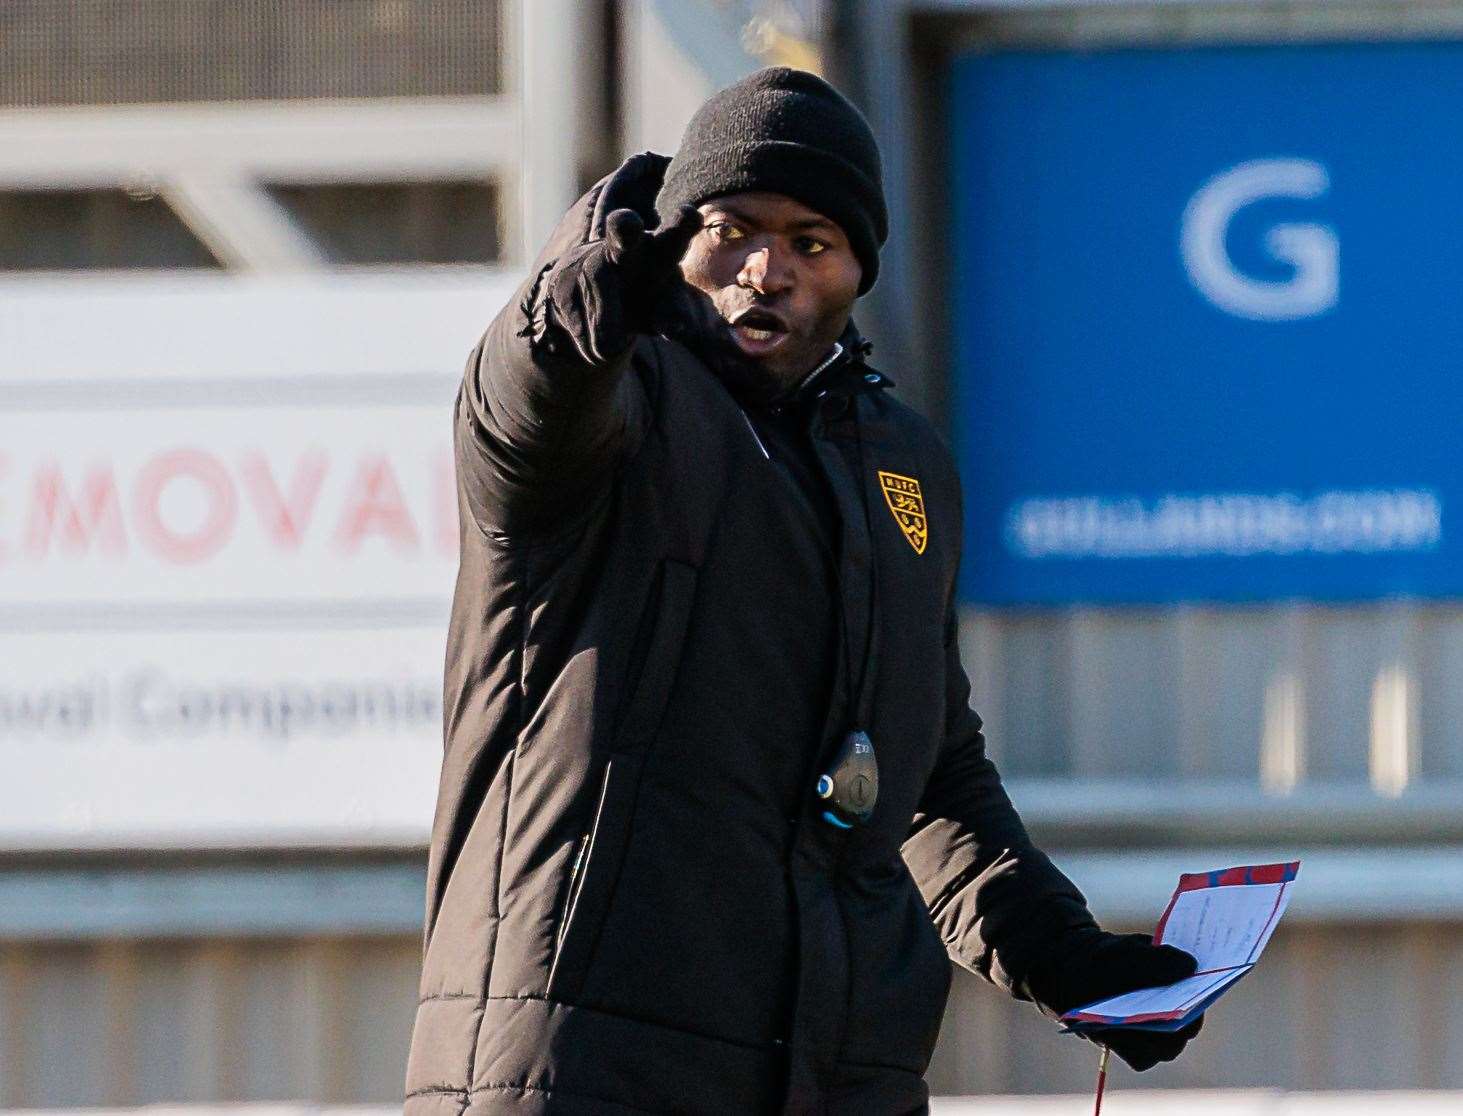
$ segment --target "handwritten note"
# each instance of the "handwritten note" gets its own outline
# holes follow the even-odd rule
[[[1107,1027],[1131,1027],[1156,1030],[1177,1030],[1187,1025],[1255,966],[1288,902],[1300,865],[1296,862],[1248,866],[1183,875],[1154,933],[1155,942],[1182,948],[1195,956],[1200,968],[1195,975],[1174,984],[1127,993],[1072,1010],[1061,1017],[1067,1029],[1078,1032]]]

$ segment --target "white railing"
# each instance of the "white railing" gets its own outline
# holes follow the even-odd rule
[[[271,184],[478,179],[497,182],[505,197],[505,264],[515,266],[529,259],[579,191],[580,164],[605,141],[595,130],[593,69],[582,61],[600,54],[591,7],[572,0],[512,0],[504,4],[503,53],[504,93],[482,96],[36,107],[0,110],[0,191],[126,188],[158,195],[229,270],[269,274],[318,271],[327,267],[322,256],[265,188]]]

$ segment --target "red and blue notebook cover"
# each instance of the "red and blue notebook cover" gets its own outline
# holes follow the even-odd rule
[[[1116,1027],[1172,1032],[1188,1025],[1254,967],[1287,904],[1298,873],[1299,861],[1245,866],[1183,875],[1155,930],[1154,942],[1182,948],[1197,957],[1200,969],[1193,976],[1174,984],[1126,993],[1069,1011],[1060,1018],[1068,1031],[1082,1033]]]

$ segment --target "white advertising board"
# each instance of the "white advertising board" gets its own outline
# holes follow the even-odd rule
[[[445,624],[457,562],[457,526],[451,454],[451,401],[467,352],[514,285],[513,277],[484,271],[264,280],[230,278],[12,280],[0,285],[0,848],[402,845],[426,840],[441,749],[441,678]]]

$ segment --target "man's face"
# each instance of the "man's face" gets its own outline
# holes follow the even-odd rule
[[[679,266],[687,282],[711,300],[723,328],[740,352],[782,386],[794,385],[822,359],[845,328],[857,295],[862,269],[840,227],[826,217],[785,195],[767,192],[746,192],[716,198],[699,206],[705,225],[692,241]]]

